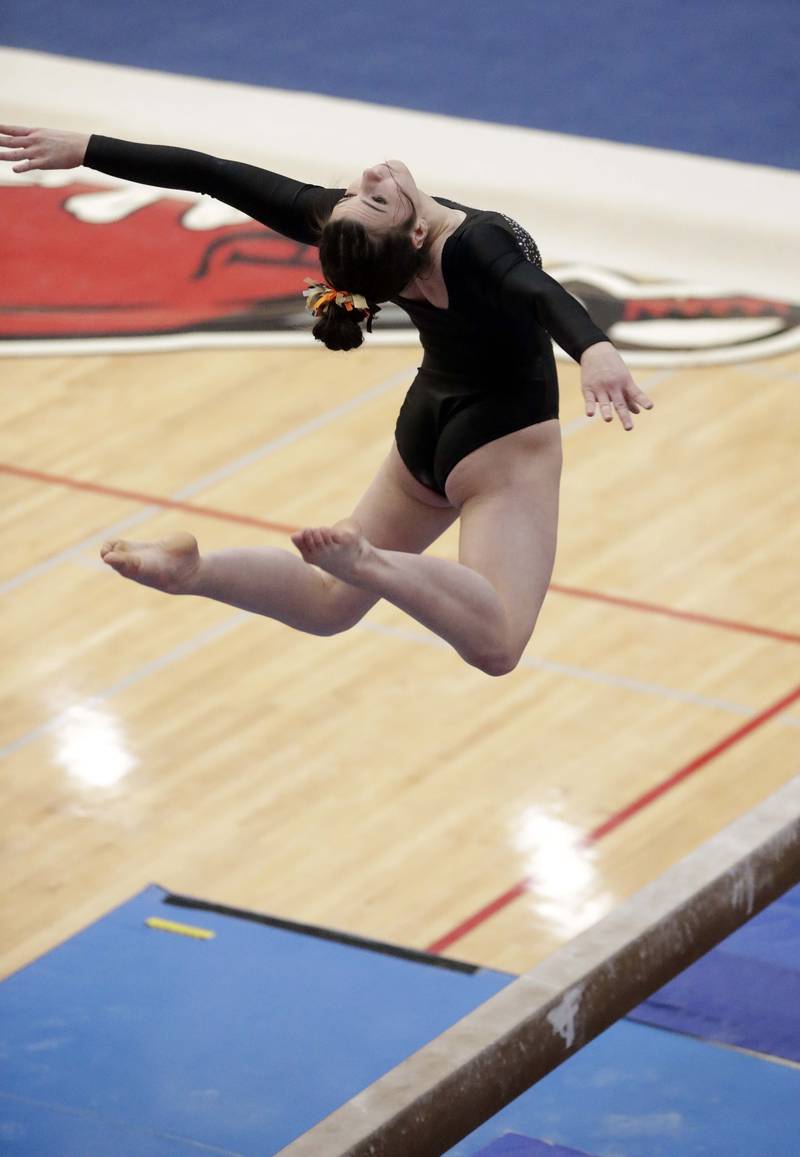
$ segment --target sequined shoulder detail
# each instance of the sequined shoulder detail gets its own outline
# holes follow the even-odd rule
[[[519,223],[509,216],[504,213],[500,214],[510,227],[521,250],[525,258],[539,268],[542,269],[542,260],[540,252],[536,243],[530,235]]]

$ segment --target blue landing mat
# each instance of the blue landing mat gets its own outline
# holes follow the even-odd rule
[[[356,941],[349,943],[296,926],[278,926],[212,911],[166,905],[164,891],[153,886],[64,945],[0,984],[0,1150],[11,1157],[180,1157],[199,1152],[254,1157],[271,1155],[511,981],[510,976]],[[146,928],[144,920],[153,916],[212,930],[217,938],[202,941]]]
[[[643,1025],[623,1022],[608,1030],[450,1151],[448,1157],[480,1157],[489,1145],[511,1133],[531,1137],[597,1157],[797,1157],[800,1152],[800,1070]]]
[[[236,1157],[268,1157],[514,978],[500,974],[293,925],[216,910],[191,902],[170,906],[162,889],[151,888],[57,950],[0,984],[0,1150],[11,1157],[178,1157],[212,1153]],[[800,1071],[639,1024],[617,1024],[450,1152],[452,1157],[496,1157],[567,1157],[796,1157],[800,1150]],[[793,940],[772,935],[766,949],[756,920],[739,949],[782,968],[793,960]],[[217,938],[205,942],[147,929],[143,921],[153,915],[212,930]],[[797,892],[785,902],[797,910]]]
[[[630,1019],[705,1039],[730,1044],[800,1063],[800,888],[796,888],[774,903],[628,1015]]]
[[[576,1150],[553,1145],[516,1134],[507,1134],[476,1155],[476,1157],[591,1157],[591,1155],[580,1153]]]

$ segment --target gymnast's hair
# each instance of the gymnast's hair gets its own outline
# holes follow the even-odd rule
[[[332,301],[323,307],[313,328],[313,335],[330,349],[347,350],[359,347],[363,340],[363,322],[371,333],[371,321],[382,303],[400,294],[403,288],[425,267],[427,260],[425,249],[417,249],[411,240],[410,229],[417,217],[412,204],[410,213],[404,221],[392,229],[373,237],[361,223],[345,218],[328,220],[321,228],[319,247],[321,265],[326,283],[350,293],[363,295],[369,306],[368,310],[346,309]]]

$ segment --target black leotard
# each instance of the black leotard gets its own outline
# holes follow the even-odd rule
[[[450,303],[446,309],[402,297],[393,299],[418,329],[424,352],[422,363],[400,411],[396,431],[397,448],[412,474],[427,486],[444,495],[447,476],[458,461],[482,445],[521,428],[558,417],[558,385],[550,335],[577,361],[589,346],[608,339],[575,298],[541,269],[535,244],[521,226],[499,212],[477,210],[437,196],[438,203],[466,212],[465,221],[446,239],[442,252],[442,272]],[[303,183],[256,167],[184,149],[138,144],[92,135],[86,154],[85,165],[137,183],[203,192],[233,206],[276,231],[303,244],[317,245],[320,226],[345,191]]]

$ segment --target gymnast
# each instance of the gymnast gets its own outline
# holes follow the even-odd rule
[[[350,516],[329,527],[307,528],[290,536],[298,553],[269,547],[220,550],[200,555],[195,537],[184,533],[153,542],[110,541],[101,548],[102,559],[122,576],[170,594],[195,594],[229,604],[321,637],[352,628],[382,597],[443,638],[469,664],[494,677],[514,670],[532,634],[550,580],[555,554],[562,456],[553,339],[579,364],[586,413],[633,428],[632,416],[652,407],[614,347],[577,300],[543,271],[535,242],[520,225],[500,212],[479,210],[423,192],[404,163],[392,159],[369,167],[344,190],[302,183],[259,168],[191,151],[65,131],[0,125],[0,157],[18,172],[86,166],[131,181],[210,194],[296,242],[318,246],[324,282],[306,288],[306,306],[316,319],[312,333],[331,350],[358,348],[383,303],[391,302],[405,311],[420,334],[423,361],[401,407],[390,452]],[[459,518],[459,562],[422,554]]]

